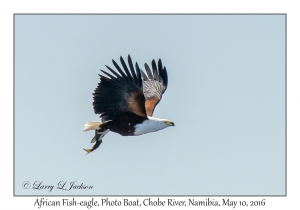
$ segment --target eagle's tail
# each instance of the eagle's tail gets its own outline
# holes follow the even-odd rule
[[[100,129],[100,126],[104,123],[100,122],[87,122],[85,125],[84,130],[82,131],[96,130]]]

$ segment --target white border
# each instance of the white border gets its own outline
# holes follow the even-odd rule
[[[60,0],[42,1],[35,1],[31,0],[23,1],[18,0],[12,1],[1,1],[0,7],[1,9],[1,19],[0,17],[1,31],[0,47],[1,57],[0,79],[1,105],[0,113],[1,119],[1,150],[0,154],[1,168],[1,181],[0,185],[1,189],[0,195],[1,199],[0,204],[1,209],[39,209],[33,205],[36,198],[32,197],[13,197],[13,14],[16,13],[287,13],[287,69],[287,122],[288,176],[287,197],[265,197],[267,205],[261,208],[265,209],[295,209],[299,208],[300,185],[299,184],[299,150],[300,152],[299,143],[299,106],[299,85],[300,81],[299,60],[299,42],[299,25],[300,16],[296,1],[264,1],[260,0],[242,1],[226,1],[222,0],[214,1],[163,1],[159,0],[145,1],[120,0],[106,1],[64,1]],[[229,199],[236,200],[259,200],[263,197],[229,197]],[[76,200],[89,200],[85,197],[76,197]],[[75,209],[88,209],[85,207],[78,207]],[[55,200],[52,196],[49,200]],[[62,207],[50,209],[62,209]],[[177,196],[176,200],[181,200]],[[214,209],[212,206],[207,208]],[[139,197],[141,201],[144,198]],[[220,200],[223,198],[214,198]],[[185,200],[188,198],[181,198]]]

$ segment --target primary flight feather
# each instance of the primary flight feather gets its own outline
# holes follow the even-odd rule
[[[146,74],[140,69],[138,63],[135,63],[135,69],[130,56],[128,54],[128,67],[122,57],[119,58],[123,69],[113,60],[112,61],[116,71],[108,66],[106,66],[111,73],[101,70],[104,75],[100,75],[100,81],[93,94],[93,106],[95,114],[100,114],[101,122],[87,122],[85,125],[84,131],[95,130],[95,135],[91,142],[96,142],[92,149],[84,149],[88,154],[98,148],[102,142],[102,138],[110,131],[117,133],[123,136],[136,136],[160,130],[170,126],[174,126],[174,123],[169,120],[156,118],[152,117],[154,109],[161,99],[168,85],[168,77],[166,68],[162,66],[161,58],[158,61],[158,67],[153,59],[151,63],[152,69],[145,63]]]

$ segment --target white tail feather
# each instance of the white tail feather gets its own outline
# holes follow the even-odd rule
[[[100,129],[100,127],[102,123],[103,122],[87,122],[85,125],[84,130],[82,131],[86,131]]]

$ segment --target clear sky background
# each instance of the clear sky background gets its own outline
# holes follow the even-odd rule
[[[15,20],[15,195],[285,195],[285,15],[279,15],[31,15],[16,15]],[[98,73],[108,65],[112,67],[111,58],[119,62],[119,56],[127,57],[128,54],[143,67],[144,62],[150,63],[152,59],[161,58],[168,71],[169,85],[154,113],[155,117],[170,119],[177,125],[158,132],[136,137],[125,137],[112,133],[106,135],[101,146],[94,152],[86,156],[82,148],[92,148],[91,140],[95,132],[82,132],[85,122],[100,119],[93,113],[92,102],[92,93],[99,80]],[[45,190],[23,189],[22,184],[26,181],[33,183],[40,180],[45,185],[56,185],[61,181],[81,183],[94,186],[92,190],[77,190],[65,191],[54,189],[50,192]]]

